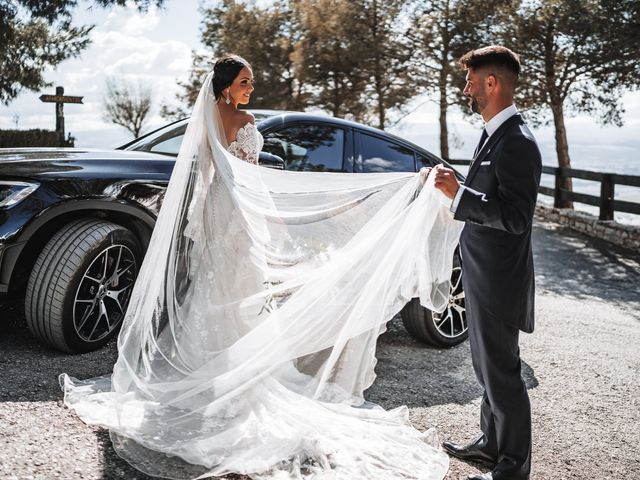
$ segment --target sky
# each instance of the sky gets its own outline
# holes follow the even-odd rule
[[[41,103],[38,97],[43,93],[54,93],[56,85],[62,85],[67,95],[84,96],[84,105],[65,104],[65,130],[75,136],[77,147],[113,148],[132,140],[131,133],[102,119],[102,103],[107,77],[111,76],[135,82],[139,81],[152,89],[154,108],[146,127],[147,131],[167,123],[159,114],[160,103],[172,102],[179,89],[177,80],[187,78],[191,62],[191,51],[203,49],[199,41],[200,17],[197,0],[167,0],[164,9],[151,8],[147,13],[140,13],[133,7],[117,7],[109,9],[88,6],[88,2],[81,1],[73,14],[75,24],[96,24],[91,34],[92,44],[77,58],[67,60],[54,69],[47,70],[45,77],[53,85],[40,92],[25,91],[8,106],[0,105],[0,128],[55,128],[54,104]],[[568,138],[573,167],[634,174],[640,174],[640,91],[624,95],[623,102],[626,110],[624,127],[602,127],[592,118],[585,115],[567,119]],[[438,114],[436,104],[424,96],[413,101],[417,108],[389,130],[437,154],[439,150]],[[480,124],[471,122],[457,110],[451,110],[449,130],[458,139],[450,154],[454,158],[469,158],[480,134]],[[556,165],[554,130],[549,126],[532,129],[539,143],[545,164]]]

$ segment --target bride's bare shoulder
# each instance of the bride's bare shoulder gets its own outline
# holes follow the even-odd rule
[[[255,118],[251,112],[246,111],[238,110],[235,115],[234,121],[238,126],[240,128],[244,127],[248,123],[255,124]]]
[[[239,131],[244,128],[250,123],[255,125],[255,117],[249,112],[240,110],[236,110],[231,115],[227,114],[226,122],[224,119],[224,127],[228,142],[231,143],[235,140]]]

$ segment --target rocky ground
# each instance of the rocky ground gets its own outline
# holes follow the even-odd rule
[[[534,439],[532,479],[630,479],[640,477],[640,290],[640,256],[540,221],[534,231],[538,289],[536,333],[521,337],[523,372],[532,402]],[[76,356],[62,355],[35,342],[26,329],[18,303],[0,306],[0,479],[145,479],[114,454],[106,431],[84,425],[63,406],[56,376],[63,371],[81,379],[109,372],[117,354],[114,342],[98,352]],[[377,379],[367,398],[388,408],[408,404],[414,425],[421,430],[435,425],[442,439],[467,440],[477,433],[480,391],[474,377],[467,343],[446,351],[426,348],[409,337],[397,318],[379,341]],[[477,467],[453,459],[447,479],[458,479],[479,471]]]

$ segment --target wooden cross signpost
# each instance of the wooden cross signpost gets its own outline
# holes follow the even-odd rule
[[[64,139],[65,132],[64,121],[64,111],[63,107],[64,103],[71,103],[82,104],[83,97],[79,96],[64,96],[64,87],[58,86],[56,89],[56,94],[52,95],[42,94],[39,98],[42,102],[49,103],[56,103],[56,131],[60,133],[62,141]]]

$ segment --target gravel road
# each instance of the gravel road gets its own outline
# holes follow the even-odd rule
[[[534,230],[537,277],[537,332],[521,337],[523,372],[531,399],[533,414],[533,479],[631,479],[640,477],[640,280],[640,254],[620,250],[610,245],[539,220]],[[28,333],[18,303],[0,306],[0,479],[147,479],[114,454],[106,431],[84,425],[63,406],[56,376],[63,371],[81,379],[109,372],[117,356],[115,342],[97,352],[76,356],[63,355],[36,343]],[[441,439],[464,441],[477,433],[481,391],[472,371],[468,342],[450,350],[427,349],[410,338],[396,318],[379,341],[377,379],[367,398],[388,408],[404,404],[409,406],[413,424],[420,429],[436,426]],[[479,471],[477,466],[453,460],[447,479],[459,479]]]

